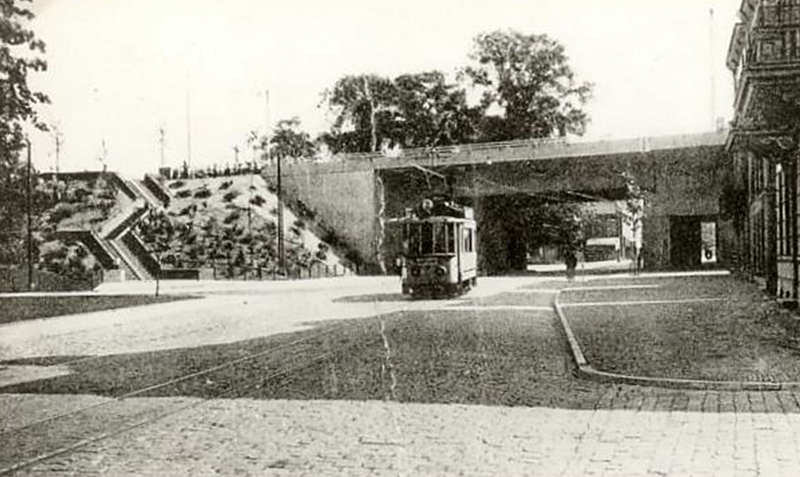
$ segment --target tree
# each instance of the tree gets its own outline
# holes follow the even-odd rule
[[[434,70],[426,72],[400,75],[393,80],[373,75],[346,76],[338,81],[332,90],[326,93],[328,107],[335,117],[331,131],[322,135],[323,141],[336,152],[375,152],[383,145],[393,146],[399,145],[405,148],[440,146],[474,141],[477,135],[477,128],[483,113],[481,107],[469,107],[465,89],[447,82],[444,73]]]
[[[475,63],[464,69],[463,74],[480,93],[482,106],[487,110],[500,109],[502,116],[488,116],[483,126],[484,140],[504,140],[563,136],[569,133],[583,135],[589,116],[580,108],[590,97],[592,85],[588,83],[577,83],[562,45],[545,35],[527,35],[513,31],[495,31],[479,34],[474,40],[474,46],[470,57]]]
[[[479,107],[470,107],[467,103],[466,91],[456,85],[447,83],[443,72],[435,71],[400,75],[394,80],[395,102],[397,110],[397,124],[394,128],[403,147],[429,147],[472,142],[475,138],[482,111]]]
[[[311,140],[309,134],[299,130],[300,121],[297,117],[289,119],[281,120],[277,124],[269,141],[271,145],[271,152],[272,156],[281,158],[306,159],[313,157],[316,151],[315,145]]]
[[[641,247],[637,237],[640,232],[642,222],[645,216],[645,192],[631,173],[626,171],[620,174],[625,183],[626,194],[623,215],[623,220],[630,226],[634,240],[634,270],[638,273],[641,263]]]
[[[520,225],[524,227],[524,236],[527,243],[533,245],[550,245],[558,247],[563,256],[566,252],[574,253],[582,249],[585,244],[585,227],[590,218],[585,210],[579,203],[571,202],[563,202],[546,201],[535,203],[527,202],[516,209],[520,218]]]
[[[50,102],[45,94],[31,90],[28,85],[28,72],[46,70],[46,61],[37,55],[44,53],[45,45],[25,25],[33,19],[33,13],[22,5],[30,0],[0,0],[0,192],[0,231],[0,262],[17,262],[26,255],[22,252],[24,246],[23,233],[27,178],[25,167],[20,160],[20,154],[26,144],[24,126],[29,125],[45,130],[44,124],[37,119],[35,105]]]
[[[323,102],[327,102],[327,107],[334,115],[334,121],[330,132],[320,137],[336,152],[376,152],[384,139],[391,140],[392,135],[390,131],[396,114],[394,106],[394,85],[390,79],[371,74],[349,75],[339,79],[332,89],[326,91],[323,95]]]

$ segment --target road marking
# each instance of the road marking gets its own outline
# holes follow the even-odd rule
[[[579,291],[607,290],[637,289],[645,289],[660,288],[662,285],[651,284],[647,285],[644,284],[640,285],[611,286],[599,286],[593,287],[589,286],[568,288],[563,289],[564,292]]]
[[[729,300],[726,298],[698,298],[696,299],[674,300],[658,300],[636,301],[606,302],[591,302],[565,303],[559,305],[562,307],[581,307],[616,306],[646,305],[661,304],[673,304],[690,303]]]
[[[458,305],[454,306],[448,306],[441,309],[444,310],[474,311],[504,310],[531,311],[553,311],[552,306],[531,306],[509,305],[485,305],[487,306],[475,305],[471,306],[465,305]]]
[[[552,294],[556,293],[560,290],[556,289],[539,289],[534,288],[530,289],[525,289],[511,290],[504,293],[521,294],[545,293]]]

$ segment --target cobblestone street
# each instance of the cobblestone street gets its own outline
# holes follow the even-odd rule
[[[17,475],[496,475],[692,475],[739,475],[792,476],[800,474],[800,417],[796,394],[788,392],[767,393],[669,392],[611,387],[604,389],[600,409],[594,411],[539,408],[504,408],[480,406],[406,404],[374,402],[217,400],[146,427],[82,448],[77,452],[43,462]],[[35,400],[35,407],[77,405],[90,398],[76,395]],[[16,397],[3,396],[3,407]]]
[[[427,314],[430,320],[441,320],[447,308],[500,314],[504,308],[528,315],[537,322],[531,342],[552,344],[538,349],[557,365],[548,367],[551,378],[534,392],[542,395],[568,393],[575,405],[520,407],[380,401],[267,399],[200,399],[191,397],[127,398],[123,400],[80,394],[0,394],[0,440],[4,448],[2,468],[7,469],[21,458],[25,446],[33,442],[43,454],[112,427],[121,420],[150,415],[165,409],[185,409],[161,419],[86,444],[19,469],[12,475],[387,475],[497,475],[724,476],[733,475],[800,476],[800,391],[684,391],[580,381],[572,375],[570,350],[551,310],[553,284],[530,278],[487,280],[484,287],[456,302],[403,301],[392,295],[394,284],[386,280],[358,293],[351,289],[310,294],[305,310],[334,310],[317,319],[334,319],[351,306],[351,317],[383,313],[403,309]],[[201,345],[199,336],[214,343],[258,329],[271,333],[246,306],[230,307],[224,329],[228,336],[192,333],[192,327],[205,328],[208,319],[189,307],[181,316],[174,304],[151,306],[152,319],[142,341],[159,333],[158,306],[170,312],[177,322],[185,326],[186,345]],[[145,318],[125,320],[113,311],[112,325],[103,324],[102,314],[93,314],[83,329],[96,336],[133,336],[132,329],[141,326]],[[277,293],[259,301],[261,316],[279,316],[283,301],[294,299]],[[48,418],[46,432],[30,441],[15,440],[15,431]],[[70,333],[49,337],[49,346],[73,355],[70,341],[80,334]],[[244,299],[244,295],[210,295],[204,300],[212,309]],[[84,420],[52,419],[61,413],[106,403],[111,404],[88,411]],[[74,322],[78,316],[39,321],[40,333]],[[285,318],[281,330],[303,324],[309,317],[302,312]],[[175,347],[179,337],[160,342],[161,347]],[[25,328],[29,340],[37,339],[31,324]]]

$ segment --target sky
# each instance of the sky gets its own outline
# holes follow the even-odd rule
[[[48,72],[32,75],[31,85],[49,95],[53,103],[39,108],[41,118],[61,131],[59,170],[100,170],[103,156],[109,169],[133,176],[155,171],[161,163],[159,129],[164,129],[166,165],[179,166],[190,154],[192,165],[233,162],[237,145],[242,161],[251,157],[246,141],[250,130],[262,133],[281,119],[297,117],[312,135],[329,128],[330,115],[320,106],[322,92],[346,74],[374,73],[387,76],[437,69],[449,74],[466,65],[474,36],[481,32],[513,29],[525,33],[547,34],[563,44],[578,79],[594,83],[594,97],[586,107],[591,119],[586,137],[600,139],[689,133],[713,130],[714,117],[731,118],[733,78],[724,65],[728,42],[741,0],[292,0],[34,0],[33,8],[37,16],[30,26],[47,45]],[[35,134],[33,156],[39,171],[51,171],[56,165],[54,134]]]

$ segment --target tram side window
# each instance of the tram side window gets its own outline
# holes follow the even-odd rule
[[[446,253],[456,253],[456,227],[454,223],[450,223],[445,225],[446,229]]]
[[[472,252],[474,244],[473,239],[473,229],[465,228],[463,230],[463,238],[464,244],[463,248],[464,252]]]
[[[408,224],[406,230],[406,238],[408,245],[408,252],[411,256],[415,256],[419,254],[420,250],[420,226],[417,224]]]

